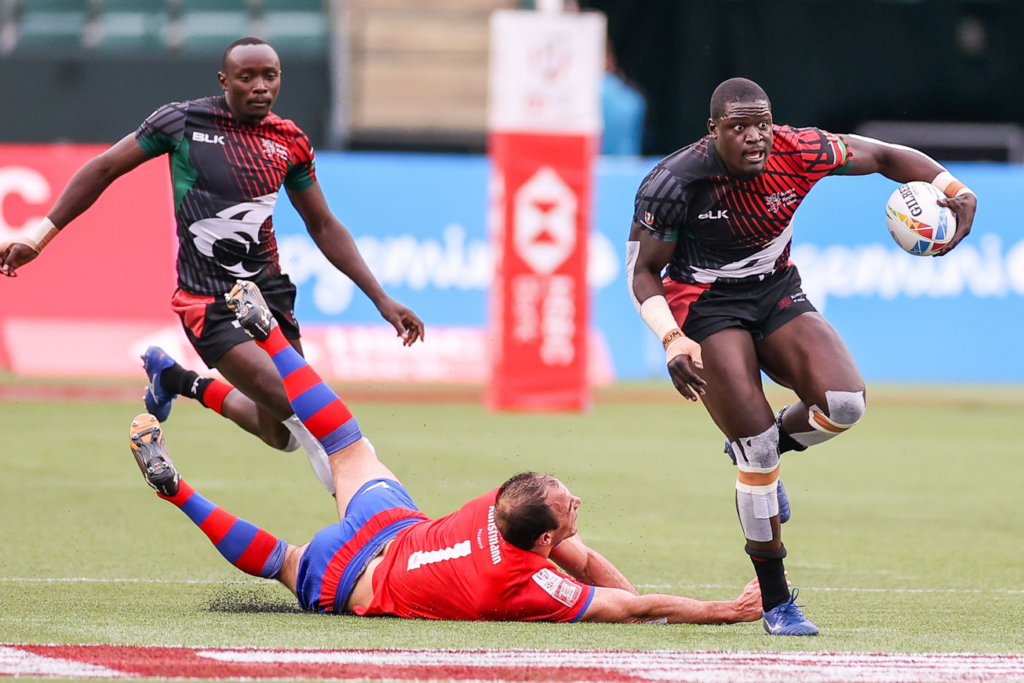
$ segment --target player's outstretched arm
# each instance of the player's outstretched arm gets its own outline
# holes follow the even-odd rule
[[[697,401],[699,395],[703,395],[706,382],[696,372],[703,367],[700,345],[683,334],[673,316],[667,302],[661,274],[671,259],[677,243],[657,239],[649,234],[634,221],[627,246],[627,284],[631,298],[638,312],[662,343],[666,351],[666,363],[674,385],[681,395],[690,400]]]
[[[903,146],[891,144],[860,136],[848,134],[843,136],[853,153],[853,163],[847,175],[864,175],[872,173],[879,173],[890,179],[900,183],[919,181],[934,183],[947,194],[947,198],[938,200],[940,205],[949,207],[957,216],[957,229],[952,240],[938,255],[945,255],[970,233],[977,207],[977,198],[975,194],[954,178],[937,162],[918,150]]]
[[[560,543],[552,549],[549,558],[576,580],[591,586],[621,589],[635,595],[639,595],[638,591],[614,565],[600,554],[585,545],[577,534]]]
[[[330,210],[319,184],[314,183],[310,188],[299,191],[287,190],[291,201],[305,223],[311,237],[331,264],[348,277],[367,295],[376,306],[384,319],[393,325],[407,347],[419,339],[425,339],[423,323],[414,312],[387,295],[365,263],[350,233]]]
[[[665,619],[670,623],[711,624],[722,624],[755,621],[762,617],[761,596],[758,581],[754,578],[734,601],[701,601],[685,597],[662,594],[633,595],[625,591],[611,588],[596,588],[593,600],[582,617],[582,621],[610,623],[640,623]]]
[[[115,144],[109,149],[82,166],[71,179],[35,235],[28,238],[21,238],[0,244],[0,273],[15,278],[17,269],[36,258],[45,244],[60,230],[88,209],[115,179],[140,165],[151,158],[141,149],[133,132]]]

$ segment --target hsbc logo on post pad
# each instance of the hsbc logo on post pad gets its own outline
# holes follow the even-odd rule
[[[517,253],[536,274],[550,275],[570,257],[576,247],[576,229],[578,204],[576,194],[550,165],[538,170],[516,193],[514,200],[514,228],[513,242]]]

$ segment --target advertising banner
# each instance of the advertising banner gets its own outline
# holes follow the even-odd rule
[[[486,382],[491,368],[487,314],[496,254],[487,229],[490,164],[484,157],[347,153],[317,153],[318,176],[330,206],[351,231],[366,262],[388,292],[415,310],[427,324],[427,342],[405,349],[368,299],[318,251],[289,202],[279,201],[274,217],[283,267],[298,287],[297,313],[307,354],[326,378],[364,382]],[[811,192],[795,216],[793,254],[810,299],[842,335],[868,382],[1024,382],[1024,363],[1017,348],[1024,333],[1024,237],[1015,199],[1024,191],[1024,168],[1010,164],[949,164],[950,171],[979,193],[979,213],[971,236],[947,257],[925,258],[908,255],[893,242],[884,225],[884,203],[897,184],[878,176],[825,178]],[[124,375],[143,379],[137,355],[150,344],[159,344],[186,365],[201,369],[167,304],[174,287],[171,197],[166,167],[158,160],[115,182],[108,192],[15,279],[0,278],[0,328],[10,370],[29,375]],[[620,379],[666,378],[662,346],[634,311],[626,289],[623,265],[635,191],[655,159],[601,158],[596,165],[592,203],[593,228],[586,240],[590,322],[587,350],[590,384]],[[46,212],[73,172],[101,148],[0,146],[0,231],[11,236]]]
[[[84,350],[75,348],[76,338],[69,326],[76,321],[132,321],[150,330],[175,321],[167,305],[175,287],[174,264],[175,251],[172,197],[166,160],[150,162],[116,181],[86,213],[50,242],[43,255],[20,270],[16,278],[0,277],[0,366],[8,365],[18,373],[48,365],[47,356],[64,353],[65,358],[53,360],[52,372],[57,374],[77,357],[80,373],[103,374],[90,368],[91,359],[106,368],[110,363],[89,358]],[[46,214],[74,173],[86,162],[106,149],[103,145],[0,145],[0,244],[35,227]],[[44,323],[50,340],[33,337],[34,323]],[[118,351],[127,363],[132,352],[128,343]],[[12,341],[20,352],[12,356]],[[63,344],[54,349],[57,339]]]
[[[947,257],[916,257],[903,252],[886,232],[884,203],[897,184],[880,176],[825,178],[813,189],[795,215],[793,254],[809,297],[843,337],[867,380],[894,382],[1023,382],[1024,364],[1016,347],[1024,331],[1024,237],[1014,199],[1024,191],[1024,167],[998,164],[948,164],[949,170],[979,194],[979,212],[971,236]],[[318,175],[331,206],[352,232],[371,269],[391,294],[417,311],[428,324],[428,345],[431,326],[470,328],[483,335],[494,257],[486,226],[489,175],[487,159],[479,157],[326,153],[318,155]],[[636,190],[656,159],[606,158],[596,164],[593,206],[594,228],[587,239],[591,324],[591,380],[667,378],[661,345],[635,312],[627,293],[623,263]],[[293,209],[282,200],[275,216],[284,268],[300,288],[296,314],[302,324],[382,324],[374,307],[318,253]],[[399,178],[407,179],[397,200],[394,188]]]
[[[486,401],[494,409],[581,410],[589,405],[587,366],[588,295],[586,286],[587,238],[590,233],[593,165],[601,127],[599,86],[603,73],[605,24],[603,15],[502,11],[492,14],[489,120],[489,145],[493,168],[492,238],[496,256],[490,315],[491,372]]]

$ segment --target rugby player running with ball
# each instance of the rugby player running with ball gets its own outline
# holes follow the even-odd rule
[[[295,287],[280,268],[272,215],[282,184],[316,244],[331,263],[362,289],[408,346],[423,337],[423,324],[413,312],[387,295],[367,267],[348,231],[330,210],[315,175],[314,155],[307,136],[297,125],[270,112],[281,88],[282,70],[276,50],[258,38],[244,38],[231,43],[224,52],[219,79],[224,95],[164,105],[147,118],[141,127],[83,166],[73,177],[45,219],[32,235],[0,245],[0,273],[14,278],[18,269],[36,258],[48,242],[91,205],[114,180],[154,157],[169,155],[179,247],[177,262],[178,288],[170,302],[194,348],[209,368],[216,368],[230,384],[186,370],[155,346],[142,357],[150,382],[145,398],[146,408],[162,422],[168,418],[174,397],[182,394],[227,417],[274,448],[292,450],[303,444],[323,485],[333,493],[333,478],[324,452],[294,415],[273,364],[237,323],[221,297],[240,276],[258,282],[287,339],[301,353],[299,326],[293,315]]]
[[[805,297],[797,269],[789,260],[793,214],[812,186],[824,176],[879,173],[897,182],[924,181],[936,185],[948,198],[938,201],[957,215],[956,235],[940,255],[945,254],[969,234],[976,209],[977,197],[934,160],[915,150],[853,135],[835,135],[816,128],[798,128],[774,124],[768,95],[753,81],[736,77],[720,84],[712,96],[707,136],[661,160],[638,189],[627,252],[628,287],[636,309],[665,347],[668,370],[676,389],[688,400],[701,400],[726,438],[726,450],[737,466],[736,505],[748,552],[761,584],[765,630],[774,635],[817,635],[819,629],[803,616],[787,586],[780,524],[789,518],[789,503],[779,478],[780,454],[820,444],[855,426],[865,412],[865,386],[854,361],[839,335]],[[774,415],[762,388],[760,371],[796,393],[799,401]]]

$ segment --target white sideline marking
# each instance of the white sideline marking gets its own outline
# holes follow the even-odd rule
[[[38,655],[15,648],[0,646],[0,675],[11,676],[58,676],[68,678],[120,678],[126,676],[122,672],[102,666]]]
[[[326,664],[395,667],[439,667],[463,667],[477,669],[512,668],[540,668],[549,670],[553,680],[606,680],[595,669],[619,677],[625,675],[645,680],[696,683],[888,683],[1008,682],[1024,680],[1024,655],[934,654],[861,654],[716,652],[613,652],[512,650],[500,651],[415,650],[397,651],[240,651],[208,650],[195,652],[198,656],[224,662],[268,664]],[[492,672],[480,671],[484,678],[505,678]],[[399,671],[392,671],[396,678],[403,677]]]
[[[845,592],[888,593],[935,593],[940,594],[944,593],[957,594],[1024,594],[1024,589],[944,589],[882,588],[842,587],[826,587],[800,586],[800,591]],[[637,588],[668,590],[711,589],[733,589],[737,586],[721,584],[704,584],[684,585],[662,584],[636,584]]]

